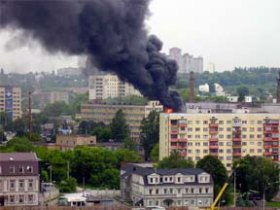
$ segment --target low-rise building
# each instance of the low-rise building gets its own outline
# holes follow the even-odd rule
[[[95,122],[102,122],[108,126],[111,122],[115,115],[118,110],[122,110],[125,116],[126,121],[129,126],[131,132],[130,134],[133,141],[138,142],[140,137],[140,129],[141,121],[148,116],[150,112],[154,110],[159,112],[163,112],[163,106],[157,101],[151,101],[145,105],[139,105],[119,104],[115,104],[93,103],[81,104],[81,120],[91,120]]]
[[[179,152],[181,156],[187,159],[192,159],[195,163],[207,155],[215,156],[220,159],[229,172],[231,169],[234,161],[239,159],[247,155],[258,156],[263,156],[271,159],[276,162],[280,162],[280,114],[274,113],[197,113],[193,114],[175,113],[169,114],[165,113],[160,115],[160,151],[159,155],[160,159],[169,156],[174,149]]]
[[[33,206],[38,205],[39,189],[40,184],[39,177],[39,162],[37,157],[35,153],[0,153],[0,206]]]
[[[56,138],[56,145],[60,150],[64,151],[68,150],[72,150],[77,146],[96,146],[96,137],[94,136],[90,136],[72,135],[57,135]]]
[[[203,207],[209,207],[213,201],[213,181],[211,175],[202,170],[197,168],[179,169],[157,169],[149,167],[143,167],[136,165],[130,164],[121,169],[121,198],[132,202],[134,206],[161,206],[165,207],[176,206]]]

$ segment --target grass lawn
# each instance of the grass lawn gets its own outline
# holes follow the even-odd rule
[[[276,208],[280,207],[280,202],[272,201],[268,202],[266,202],[266,206],[269,207],[278,207]]]

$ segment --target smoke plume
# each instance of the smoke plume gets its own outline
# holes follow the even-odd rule
[[[182,106],[182,101],[180,95],[175,91],[169,90],[169,86],[174,84],[176,80],[177,65],[175,61],[167,59],[167,57],[161,53],[162,43],[156,36],[152,36],[148,37],[145,28],[144,21],[148,14],[148,10],[149,0],[30,0],[26,1],[22,0],[0,0],[1,12],[1,27],[17,28],[23,29],[26,37],[31,37],[36,39],[50,52],[62,52],[71,55],[87,55],[93,64],[104,71],[111,71],[115,73],[123,80],[133,84],[135,88],[139,89],[142,94],[152,99],[160,100],[163,105],[172,108],[176,111],[180,110]]]

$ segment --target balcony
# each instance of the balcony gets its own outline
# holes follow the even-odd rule
[[[241,137],[237,137],[239,138],[235,137],[231,140],[234,142],[241,142]]]
[[[178,130],[171,130],[171,134],[178,134]]]
[[[214,133],[214,135],[217,134],[218,134],[218,130],[216,130],[212,129],[214,130],[209,130],[209,133],[213,135]]]
[[[171,138],[171,142],[178,142],[178,139],[176,138]]]
[[[234,152],[233,153],[233,157],[241,157],[241,151],[236,152],[238,151]]]
[[[272,141],[272,137],[264,137],[264,141]]]
[[[264,151],[264,156],[272,156],[272,152],[270,152],[266,151],[265,153]]]
[[[272,145],[270,144],[266,144],[268,145],[264,145],[264,149],[268,149],[272,148]],[[277,147],[278,147],[278,146],[277,145]]]
[[[218,124],[214,123],[210,123],[209,126],[211,128],[218,128]]]
[[[232,148],[241,148],[243,146],[240,144],[234,144],[233,143]]]
[[[209,149],[218,149],[218,144],[214,145],[209,145]]]
[[[210,137],[209,142],[218,142],[218,138],[216,137]]]
[[[187,142],[187,138],[179,138],[177,139],[179,143],[180,142],[186,143]]]

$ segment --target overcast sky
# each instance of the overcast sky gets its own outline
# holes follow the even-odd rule
[[[169,48],[174,46],[182,48],[183,52],[187,52],[196,56],[203,56],[205,68],[209,62],[215,63],[217,70],[230,70],[237,66],[258,66],[262,65],[280,67],[280,0],[153,0],[150,6],[151,16],[147,22],[147,26],[150,32],[159,36],[164,43],[164,52],[168,52]],[[15,49],[8,44],[10,49],[7,51],[7,42],[12,36],[6,32],[0,32],[0,68],[2,67],[9,71],[50,71],[58,68],[70,66],[78,66],[79,60],[77,57],[66,57],[62,55],[49,55],[43,50],[35,42],[31,41],[26,45]]]

